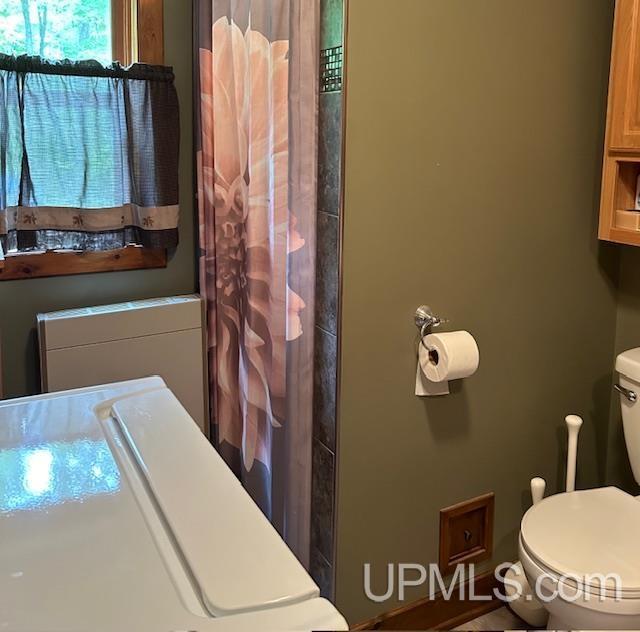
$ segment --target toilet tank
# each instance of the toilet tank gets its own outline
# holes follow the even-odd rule
[[[616,370],[619,374],[619,385],[624,389],[632,391],[638,395],[637,401],[633,402],[621,392],[619,397],[621,406],[624,432],[628,455],[635,479],[640,485],[640,347],[625,352],[619,355],[616,361]]]

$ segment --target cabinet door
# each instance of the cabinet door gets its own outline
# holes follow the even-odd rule
[[[640,150],[640,0],[617,0],[616,9],[610,81],[609,134],[609,150]]]

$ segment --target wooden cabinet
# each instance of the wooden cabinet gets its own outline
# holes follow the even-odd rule
[[[619,0],[617,4],[612,55],[609,122],[610,126],[609,149],[623,151],[631,150],[640,151],[640,2],[636,0]]]
[[[616,5],[610,79],[600,218],[599,237],[606,240],[640,246],[640,210],[637,202],[640,171],[640,0],[617,0]]]

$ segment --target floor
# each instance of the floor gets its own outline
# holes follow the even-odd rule
[[[457,630],[479,632],[491,631],[522,630],[528,630],[530,626],[505,606],[455,628]]]

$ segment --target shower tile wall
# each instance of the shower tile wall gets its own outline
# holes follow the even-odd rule
[[[334,590],[334,552],[335,544],[334,523],[335,501],[337,355],[339,253],[340,191],[342,141],[342,91],[343,0],[321,0],[321,70],[322,80],[319,108],[319,148],[316,303],[313,466],[312,488],[311,573],[325,597],[332,598]]]

